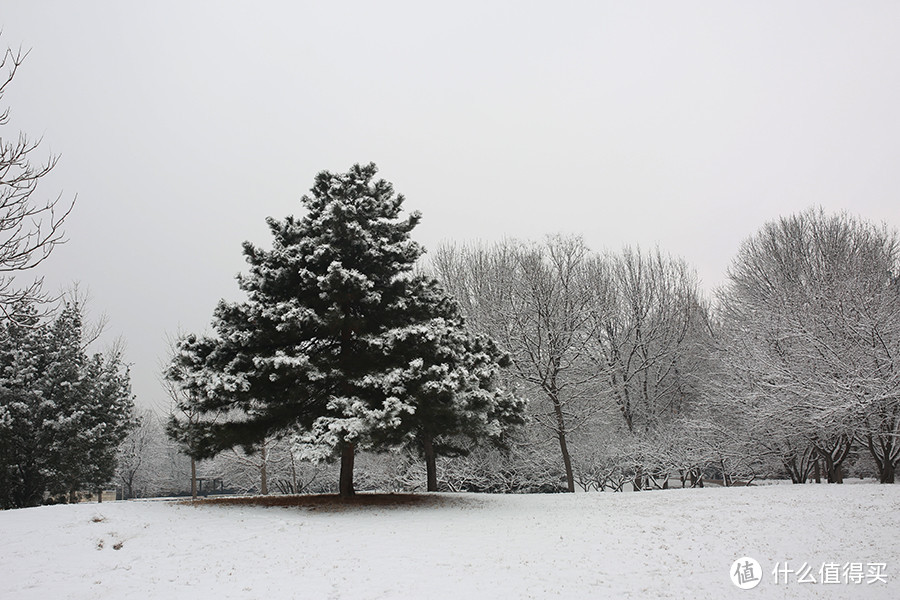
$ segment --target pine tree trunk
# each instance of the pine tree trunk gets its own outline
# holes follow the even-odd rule
[[[191,458],[191,490],[192,500],[196,500],[197,496],[197,489],[196,466],[196,460],[193,458]]]
[[[353,482],[353,473],[355,454],[355,444],[344,441],[342,444],[341,467],[340,474],[339,491],[340,497],[346,497],[353,496],[355,493]]]
[[[355,455],[355,444],[342,439],[341,446],[341,464],[339,484],[339,496],[344,497],[349,497],[355,494],[353,479],[353,474]],[[352,364],[351,349],[351,343],[353,339],[353,331],[349,322],[351,311],[348,306],[344,306],[342,311],[344,316],[344,322],[340,332],[340,362],[343,374],[351,371],[348,367]],[[353,395],[349,381],[345,379],[342,385],[344,397],[349,397]]]
[[[436,469],[436,458],[433,444],[433,440],[431,436],[426,435],[423,439],[423,451],[426,464],[427,478],[427,492],[438,492]]]
[[[263,496],[268,494],[267,477],[267,452],[265,443],[262,444],[260,454],[261,459],[260,476],[261,479],[260,484],[260,492]]]

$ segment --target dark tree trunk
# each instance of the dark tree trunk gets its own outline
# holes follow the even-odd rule
[[[702,472],[698,469],[693,469],[689,471],[690,480],[691,484],[691,489],[696,487],[703,488],[703,481]]]
[[[802,469],[798,468],[796,458],[792,457],[790,460],[783,459],[783,463],[790,475],[793,484],[802,484],[806,483],[806,475],[802,473]]]
[[[813,468],[814,478],[816,484],[821,483],[820,462],[818,456],[815,460]]]
[[[828,483],[843,483],[841,462],[835,461],[830,455],[824,455],[826,478]]]
[[[880,483],[886,484],[891,483],[895,483],[895,474],[898,458],[898,453],[892,439],[884,440],[880,440],[877,447],[873,436],[869,435],[866,440],[869,451],[874,460],[878,469]]]
[[[849,454],[852,442],[852,438],[845,436],[841,436],[837,441],[833,443],[833,447],[829,449],[818,447],[816,449],[825,463],[825,474],[828,483],[832,483],[843,484],[843,479],[842,464]]]
[[[353,472],[355,456],[355,444],[346,441],[342,443],[341,468],[340,472],[339,493],[341,497],[346,497],[353,496],[355,493],[353,482]]]
[[[792,483],[797,484],[806,484],[813,470],[814,460],[817,450],[811,446],[803,450],[803,452],[797,452],[789,448],[789,452],[785,455],[782,455],[782,463],[787,470],[791,478]]]
[[[841,463],[835,463],[833,467],[829,481],[829,483],[843,484],[843,469]]]
[[[261,495],[268,495],[267,474],[267,452],[266,443],[264,442],[260,450],[261,465],[260,470],[260,491]]]
[[[193,458],[191,458],[191,490],[192,500],[195,500],[197,497],[197,489],[196,466],[196,460]]]
[[[423,439],[423,451],[426,464],[427,478],[427,492],[438,492],[436,468],[436,460],[432,437],[426,435]]]
[[[351,383],[346,377],[347,373],[353,372],[352,366],[353,358],[352,342],[354,338],[351,316],[352,310],[349,300],[342,308],[344,322],[340,334],[340,356],[339,361],[342,367],[342,371],[346,376],[342,384],[343,396],[348,398],[353,396]],[[339,495],[344,498],[355,495],[353,475],[355,456],[355,443],[342,439],[341,446],[341,465],[339,479]]]
[[[565,420],[560,400],[554,392],[551,396],[557,423],[557,435],[564,464],[568,492],[574,493],[575,489],[575,484],[570,455],[567,446]]]
[[[640,491],[644,488],[643,483],[644,478],[643,469],[640,467],[638,467],[632,481],[633,491]]]
[[[880,483],[887,484],[891,484],[895,483],[895,465],[888,461],[883,468],[880,473]]]
[[[567,484],[567,492],[574,492],[575,488],[574,475],[572,467],[571,460],[567,446],[566,437],[564,432],[560,432],[559,437],[560,447],[563,458]]]

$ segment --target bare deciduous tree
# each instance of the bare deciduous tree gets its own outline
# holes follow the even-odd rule
[[[52,156],[42,163],[34,163],[34,156],[42,140],[33,140],[21,132],[11,137],[2,135],[10,121],[10,112],[7,108],[0,113],[0,312],[6,318],[18,318],[17,310],[26,302],[47,299],[41,290],[42,280],[38,279],[23,288],[16,288],[15,273],[32,269],[48,257],[55,246],[63,242],[62,224],[74,206],[74,199],[67,205],[61,201],[61,195],[46,201],[37,200],[38,183],[57,165],[58,156]],[[6,49],[0,60],[0,100],[28,53]]]
[[[575,492],[575,482],[568,436],[583,420],[591,405],[585,397],[598,374],[587,363],[587,350],[591,335],[590,305],[591,297],[585,270],[588,251],[581,238],[554,236],[539,244],[526,244],[509,241],[489,247],[477,246],[463,249],[445,245],[436,252],[433,264],[439,278],[460,303],[470,325],[496,339],[511,356],[517,381],[546,400],[547,410],[534,411],[533,418],[551,432],[558,442],[565,471],[568,491]]]
[[[596,300],[592,308],[595,357],[606,378],[614,398],[629,431],[653,431],[665,417],[679,412],[700,355],[690,346],[698,341],[691,336],[692,330],[703,331],[705,315],[700,298],[696,278],[685,262],[663,256],[659,250],[647,254],[627,248],[621,254],[608,256],[593,263],[593,286]]]
[[[162,477],[161,471],[165,464],[165,435],[159,419],[152,410],[146,409],[137,414],[135,426],[118,449],[117,458],[116,483],[122,486],[123,499],[146,497],[156,492]]]
[[[689,397],[695,395],[696,379],[705,359],[703,345],[707,336],[706,311],[699,293],[696,276],[684,261],[664,256],[659,250],[647,253],[627,248],[620,253],[596,258],[590,262],[592,301],[591,310],[592,356],[599,372],[603,374],[612,398],[623,418],[627,431],[637,437],[659,435],[662,427],[686,410]],[[634,489],[642,489],[649,473],[644,465],[635,463]],[[648,448],[647,444],[636,442],[635,447]]]
[[[759,444],[776,448],[795,480],[803,480],[821,459],[829,482],[842,482],[842,466],[855,439],[865,442],[879,467],[883,483],[892,481],[898,458],[895,441],[900,433],[900,363],[900,300],[897,283],[900,247],[896,233],[844,215],[828,216],[820,210],[811,210],[767,225],[743,245],[729,273],[730,282],[721,295],[720,305],[724,324],[720,357],[725,369],[725,398],[744,405],[749,418],[756,418]]]

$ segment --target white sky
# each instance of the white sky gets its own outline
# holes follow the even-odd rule
[[[343,171],[356,162],[377,162],[381,172],[424,218],[414,237],[429,248],[444,240],[469,241],[579,232],[594,249],[657,245],[695,265],[708,290],[720,283],[739,243],[770,219],[817,205],[900,226],[900,4],[893,2],[684,2],[453,2],[434,9],[424,2],[154,2],[6,0],[0,10],[1,45],[32,49],[1,105],[11,107],[12,124],[0,134],[43,136],[42,150],[63,155],[41,193],[79,197],[67,227],[68,240],[41,269],[52,290],[77,280],[92,293],[94,311],[110,316],[109,334],[124,336],[139,404],[161,404],[165,396],[156,378],[169,333],[205,330],[218,298],[240,299],[233,276],[244,268],[240,242],[269,243],[264,218],[301,212],[299,201],[320,169]]]

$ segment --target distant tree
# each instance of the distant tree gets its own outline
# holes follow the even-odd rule
[[[505,493],[557,493],[566,491],[565,479],[557,456],[558,451],[549,445],[537,446],[526,444],[512,444],[507,448],[498,448],[487,445],[474,446],[469,453],[456,457],[438,457],[438,483],[440,488],[452,492]],[[408,462],[406,471],[396,474],[394,480],[399,489],[412,490],[420,489],[424,474],[421,463]]]
[[[552,435],[558,445],[569,492],[575,492],[575,481],[570,448],[570,433],[584,421],[592,406],[587,400],[599,375],[588,363],[589,344],[592,337],[590,311],[592,297],[585,267],[589,252],[579,237],[550,236],[541,244],[527,244],[509,241],[489,247],[479,246],[464,248],[445,246],[439,250],[433,262],[437,275],[459,301],[466,317],[476,330],[491,335],[510,356],[516,380],[542,402],[532,402],[534,421]]]
[[[267,437],[302,433],[306,448],[321,458],[341,457],[340,494],[354,494],[353,469],[356,447],[376,445],[384,432],[400,422],[407,405],[383,385],[383,377],[398,367],[399,354],[385,349],[398,328],[413,327],[440,316],[441,299],[434,294],[434,285],[427,277],[411,273],[423,250],[409,236],[421,217],[416,212],[401,220],[402,199],[385,180],[374,180],[376,166],[353,166],[347,174],[318,173],[310,195],[301,199],[308,213],[301,219],[267,220],[275,240],[270,251],[246,243],[243,249],[251,271],[238,281],[248,300],[240,303],[220,302],[213,317],[214,336],[183,336],[167,376],[190,395],[192,406],[200,415],[225,414],[222,420],[191,425],[201,456],[209,456],[238,445],[250,451]]]
[[[592,310],[594,340],[593,355],[606,380],[615,403],[629,432],[651,432],[668,418],[683,411],[685,399],[689,396],[702,354],[696,348],[706,327],[706,316],[695,275],[684,261],[664,256],[659,250],[648,252],[627,248],[619,254],[610,254],[591,263],[594,299]]]
[[[234,448],[221,454],[217,458],[231,485],[236,485],[242,494],[252,492],[262,495],[269,495],[269,479],[275,469],[283,462],[290,457],[290,450],[284,440],[269,436],[254,448],[254,452],[250,453]]]
[[[722,346],[720,354],[726,385],[721,398],[732,401],[733,410],[756,419],[760,445],[774,446],[796,479],[803,479],[821,459],[829,482],[842,482],[842,464],[849,455],[855,439],[864,441],[879,467],[883,483],[892,482],[898,459],[896,444],[900,423],[900,296],[896,282],[900,266],[900,246],[896,233],[844,215],[827,215],[820,210],[810,210],[766,225],[743,245],[729,272],[729,281],[720,301],[723,325]]]
[[[58,156],[53,156],[42,164],[34,164],[34,157],[41,140],[34,140],[20,132],[11,136],[4,134],[9,124],[10,112],[7,108],[0,113],[0,317],[7,319],[29,318],[27,313],[20,313],[36,301],[45,299],[39,279],[24,288],[15,287],[14,273],[32,269],[48,257],[55,246],[63,241],[62,224],[74,206],[74,200],[68,204],[61,203],[61,195],[46,201],[36,200],[38,183],[57,165]],[[0,100],[28,53],[6,49],[0,60]]]
[[[135,414],[135,425],[117,450],[116,483],[121,486],[124,499],[144,497],[152,495],[158,488],[163,477],[162,473],[165,463],[165,433],[159,418],[152,410],[146,409]]]
[[[133,402],[128,371],[118,351],[90,356],[85,351],[81,309],[79,305],[67,304],[53,321],[41,320],[35,307],[16,309],[22,317],[17,321],[7,320],[0,328],[0,491],[0,505],[7,507],[33,506],[41,503],[45,494],[70,494],[83,489],[98,490],[113,479],[115,468],[116,450],[132,426]]]
[[[659,250],[644,252],[638,249],[625,248],[622,252],[595,258],[589,262],[592,298],[590,309],[592,324],[591,356],[606,383],[608,394],[620,415],[627,432],[637,438],[648,436],[647,442],[637,439],[628,446],[641,449],[641,455],[665,469],[665,460],[652,458],[650,449],[656,447],[652,440],[667,436],[663,431],[677,415],[683,417],[699,394],[697,384],[705,367],[709,339],[706,308],[700,295],[696,276],[684,261],[663,255]],[[634,488],[642,490],[644,478],[650,474],[638,461],[632,461],[635,469]]]
[[[215,457],[211,462],[216,473],[220,474],[227,487],[243,494],[253,493],[262,495],[275,494],[296,494],[318,489],[315,484],[322,473],[320,465],[300,460],[293,450],[292,439],[285,437],[269,436],[249,452],[239,448],[224,451]]]
[[[180,365],[174,359],[165,372],[165,386],[171,402],[170,410],[166,423],[166,433],[175,444],[177,451],[180,455],[188,457],[190,465],[190,490],[192,499],[196,499],[198,494],[197,477],[198,461],[210,457],[206,450],[202,433],[221,418],[221,411],[202,412],[199,407],[199,393],[196,380]]]

